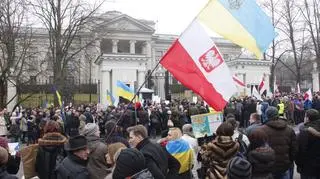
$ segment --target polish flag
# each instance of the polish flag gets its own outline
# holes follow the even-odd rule
[[[176,40],[161,60],[161,64],[178,80],[185,86],[201,96],[209,105],[217,111],[222,111],[233,94],[238,92],[231,74],[217,47],[205,30],[201,23],[195,19],[184,32],[177,41]]]
[[[300,87],[300,84],[298,82],[297,84],[297,93],[301,94],[299,93],[301,93]]]
[[[235,73],[232,77],[234,81],[236,84],[237,85],[243,87],[245,87],[245,83],[241,80],[238,78],[236,74]]]

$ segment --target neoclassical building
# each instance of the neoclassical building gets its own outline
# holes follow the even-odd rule
[[[80,83],[83,81],[96,81],[101,104],[107,104],[107,89],[116,97],[116,83],[118,79],[132,88],[136,88],[144,82],[147,72],[153,69],[171,45],[178,37],[177,35],[159,34],[155,33],[155,22],[141,19],[136,19],[120,12],[116,11],[110,11],[92,18],[92,31],[82,32],[74,44],[81,43],[94,39],[94,46],[89,46],[82,52],[75,56],[68,66],[69,75],[68,76],[70,82]],[[239,88],[239,94],[246,95],[250,95],[250,91],[251,85],[258,85],[262,78],[263,74],[269,74],[269,70],[271,63],[268,61],[261,61],[246,57],[242,52],[241,48],[227,40],[220,38],[213,38],[233,74],[236,74],[248,85],[244,88]],[[34,29],[33,42],[30,51],[39,52],[35,55],[31,55],[29,60],[31,65],[25,67],[27,71],[24,74],[26,79],[30,80],[31,83],[39,80],[51,83],[53,79],[52,64],[50,61],[49,44],[47,34],[45,29]],[[160,64],[153,74],[153,86],[154,94],[164,99],[165,97],[165,70]],[[169,78],[169,84],[177,83],[173,78]],[[48,61],[41,64],[39,60]],[[266,82],[268,86],[268,77]]]
[[[170,46],[179,36],[174,35],[160,34],[155,34],[155,23],[151,21],[136,19],[125,14],[115,11],[104,13],[99,20],[105,20],[99,28],[103,30],[97,35],[102,38],[99,39],[100,49],[103,55],[95,61],[97,77],[100,81],[100,97],[102,104],[106,103],[106,91],[109,90],[115,95],[116,89],[116,81],[120,80],[132,87],[140,85],[144,82],[147,71],[154,68]],[[269,74],[269,70],[271,63],[267,61],[259,61],[255,59],[248,58],[241,56],[241,48],[229,41],[219,38],[213,38],[228,64],[233,73],[234,73],[248,85],[243,89],[239,88],[239,94],[249,94],[251,85],[257,85],[261,81],[263,74]],[[160,65],[154,73],[155,88],[154,86],[155,94],[163,98],[165,97],[164,80],[165,69]]]

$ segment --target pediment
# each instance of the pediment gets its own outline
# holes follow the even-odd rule
[[[104,29],[104,31],[107,30],[126,31],[143,32],[150,33],[154,33],[155,30],[151,27],[138,20],[131,17],[127,15],[123,14],[102,24],[102,25],[99,27]]]

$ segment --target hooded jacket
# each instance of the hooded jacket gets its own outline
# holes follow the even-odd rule
[[[252,167],[252,179],[272,179],[272,171],[271,169],[274,164],[275,160],[275,153],[273,149],[268,146],[263,146],[265,147],[260,147],[255,149],[248,152],[247,157],[248,161],[251,163]]]
[[[293,164],[293,162],[297,153],[297,144],[296,137],[295,133],[293,129],[288,127],[286,121],[278,119],[279,120],[272,120],[265,122],[267,123],[260,128],[265,131],[268,136],[269,142],[270,147],[274,150],[275,154],[275,163],[272,168],[272,172],[274,173],[279,172],[284,172],[288,170]]]
[[[62,161],[66,155],[66,153],[64,150],[64,145],[67,141],[66,137],[59,133],[48,133],[43,136],[43,137],[39,139],[39,149],[37,153],[36,161],[35,166],[36,172],[37,172],[40,179],[54,179],[56,178],[55,169],[57,167],[58,163],[62,162]]]
[[[320,132],[320,120],[316,120],[308,123],[306,123],[304,127],[300,128],[300,132],[298,136],[298,144],[299,148],[296,160],[297,168],[299,173],[309,176],[319,176],[320,166],[320,138],[318,133],[308,131],[308,127],[312,127],[314,129],[318,132]]]

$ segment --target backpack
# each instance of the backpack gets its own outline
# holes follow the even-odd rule
[[[243,135],[244,134],[240,133],[237,139],[237,140],[239,144],[239,151],[242,155],[246,155],[247,151],[248,151],[248,147],[244,141],[243,140]]]

